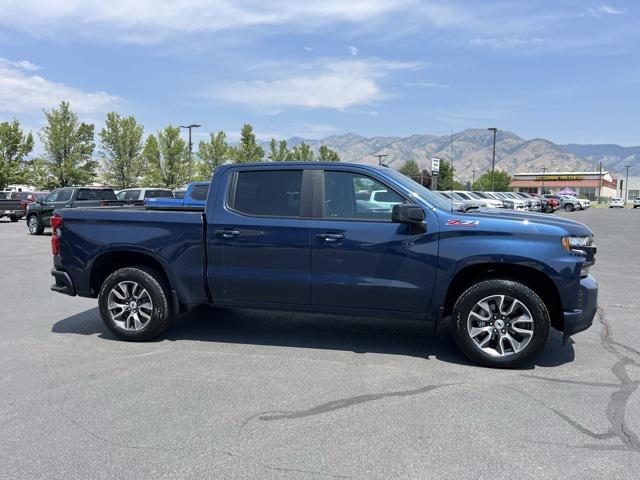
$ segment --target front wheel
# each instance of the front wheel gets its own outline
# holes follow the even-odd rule
[[[14,223],[19,221],[19,217],[14,215],[10,215],[9,217],[10,221]]]
[[[565,204],[564,209],[566,212],[570,212],[574,211],[574,206],[571,204]]]
[[[472,286],[462,293],[454,305],[452,315],[452,331],[457,344],[469,359],[485,366],[501,368],[513,368],[518,367],[536,357],[546,344],[550,330],[550,318],[549,313],[542,299],[532,290],[519,282],[503,279],[494,279],[480,282]]]
[[[44,231],[44,227],[41,221],[38,216],[34,214],[28,217],[27,222],[28,230],[31,235],[41,235]]]
[[[155,270],[142,266],[122,268],[117,270],[107,277],[103,283],[98,296],[99,309],[103,322],[118,338],[129,341],[143,341],[150,340],[161,334],[170,324],[173,317],[169,300],[169,289],[162,275]]]

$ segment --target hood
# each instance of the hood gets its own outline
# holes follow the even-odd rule
[[[492,209],[484,208],[465,214],[464,220],[477,220],[481,222],[485,221],[491,223],[497,230],[501,226],[510,229],[515,229],[515,225],[523,229],[533,232],[540,229],[535,227],[549,227],[564,230],[564,234],[577,236],[592,235],[594,234],[587,226],[582,223],[571,220],[551,214],[511,211],[512,210]]]

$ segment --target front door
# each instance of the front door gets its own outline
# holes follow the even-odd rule
[[[219,192],[215,202],[215,222],[208,225],[209,264],[208,277],[215,299],[241,304],[292,304],[309,305],[311,300],[310,271],[310,220],[305,212],[303,178],[306,174],[300,169],[252,169],[248,168],[231,173],[229,178],[221,181],[228,184],[228,193]]]
[[[60,209],[71,206],[71,201],[73,193],[73,189],[64,188],[62,189],[56,190],[49,195],[45,200],[40,213],[40,219],[44,225],[50,225],[50,219],[53,213],[56,209]]]
[[[321,218],[312,220],[311,236],[312,248],[312,301],[315,306],[344,307],[418,313],[426,313],[431,296],[437,263],[437,236],[434,218],[427,218],[426,231],[418,232],[406,225],[391,222],[391,209],[394,204],[408,202],[406,198],[387,186],[380,180],[359,173],[336,169],[323,171],[323,195],[316,196],[316,204],[321,203]],[[374,193],[386,199],[384,203],[373,201]],[[433,226],[429,233],[430,220]]]

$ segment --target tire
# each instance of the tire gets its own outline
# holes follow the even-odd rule
[[[18,217],[14,215],[10,215],[9,217],[10,221],[14,223],[19,221],[19,217]]]
[[[503,279],[493,279],[480,282],[470,287],[460,295],[453,308],[451,323],[452,332],[458,346],[471,361],[485,366],[497,368],[516,368],[534,359],[545,346],[550,333],[550,315],[544,302],[532,289],[516,281]],[[504,295],[503,310],[508,310],[511,304],[508,298],[517,302],[511,318],[507,315],[492,316],[487,309],[486,325],[477,322],[478,316],[472,312],[484,311],[478,306],[482,303],[495,307],[494,313],[500,313],[499,307],[496,301],[486,299],[497,298]],[[471,333],[471,328],[484,331],[473,339]],[[489,337],[484,349],[479,345]],[[518,327],[511,323],[514,319],[518,323]],[[531,332],[523,336],[517,332]],[[496,327],[505,327],[496,333]],[[525,322],[526,317],[532,320]],[[498,342],[503,346],[498,348]],[[500,332],[506,332],[505,336]]]
[[[573,204],[565,204],[564,209],[566,212],[570,212],[574,211],[575,208]]]
[[[27,224],[28,230],[31,235],[41,235],[44,231],[44,227],[40,219],[37,215],[32,215],[27,218]]]
[[[112,333],[122,340],[131,341],[148,341],[163,333],[169,326],[174,318],[170,300],[170,290],[163,276],[155,270],[142,266],[121,268],[109,275],[102,284],[98,297],[99,309],[102,320]],[[132,305],[139,301],[139,305],[135,305],[135,313],[125,310],[109,309],[109,301],[121,305]],[[134,284],[139,287],[134,289]]]

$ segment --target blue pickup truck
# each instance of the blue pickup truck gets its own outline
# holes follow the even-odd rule
[[[194,182],[189,184],[183,196],[179,197],[163,197],[145,198],[144,203],[149,209],[171,207],[204,207],[206,204],[207,196],[210,182],[206,181],[207,182]]]
[[[450,203],[393,169],[346,163],[293,163],[227,164],[218,168],[211,182],[204,211],[146,210],[131,208],[59,209],[52,220],[53,290],[64,294],[98,298],[100,314],[107,327],[121,339],[135,341],[149,340],[161,334],[176,315],[196,305],[202,305],[376,316],[421,320],[434,328],[446,319],[461,350],[474,362],[493,367],[516,367],[534,358],[543,349],[552,327],[570,336],[591,326],[597,307],[597,284],[589,273],[596,251],[591,230],[577,222],[535,214],[488,209],[465,213],[450,210]],[[387,191],[387,207],[369,205],[357,195],[364,191]]]

